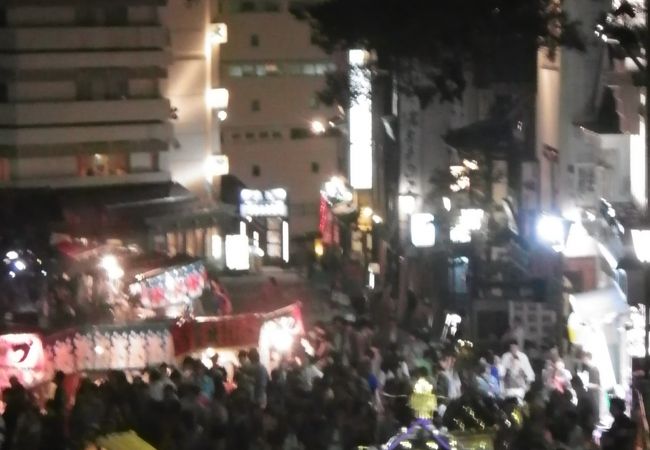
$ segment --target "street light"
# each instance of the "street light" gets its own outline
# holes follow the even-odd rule
[[[642,263],[643,267],[645,288],[644,293],[645,318],[644,343],[644,372],[647,380],[650,376],[650,357],[649,348],[650,340],[649,336],[650,330],[650,305],[648,289],[650,288],[650,272],[648,269],[650,266],[650,229],[632,229],[631,232],[633,246],[637,259]]]
[[[563,251],[565,244],[567,233],[566,226],[567,222],[561,217],[548,214],[542,214],[538,220],[536,229],[538,237],[540,240],[550,245],[552,249],[559,253]]]

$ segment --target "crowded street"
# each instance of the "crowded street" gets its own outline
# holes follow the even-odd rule
[[[0,0],[0,450],[650,450],[650,0]]]

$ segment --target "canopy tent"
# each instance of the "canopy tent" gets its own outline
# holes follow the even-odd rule
[[[608,287],[591,291],[575,294],[570,297],[570,302],[574,311],[583,321],[595,324],[603,324],[610,323],[618,316],[629,312],[629,308],[625,294],[621,290],[616,284]]]
[[[107,450],[156,450],[155,448],[142,439],[133,431],[129,431],[127,432],[108,434],[97,439],[97,443],[100,448]]]

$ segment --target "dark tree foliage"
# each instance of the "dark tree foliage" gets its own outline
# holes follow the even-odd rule
[[[402,91],[417,95],[424,107],[434,96],[444,101],[460,98],[467,83],[465,76],[470,70],[473,74],[473,82],[478,85],[486,85],[492,82],[534,82],[536,49],[543,44],[552,55],[557,46],[567,46],[581,49],[583,45],[577,30],[577,22],[571,22],[563,13],[557,0],[462,0],[458,1],[426,0],[329,0],[311,4],[295,12],[296,16],[309,21],[315,42],[328,52],[353,48],[362,48],[373,51],[376,56],[376,75],[389,73],[395,77]],[[330,76],[330,91],[334,92],[337,76]]]
[[[621,2],[616,9],[604,13],[596,28],[596,34],[600,36],[604,41],[610,45],[613,57],[622,59],[626,57],[630,57],[641,71],[645,71],[646,64],[644,54],[645,39],[647,35],[647,29],[644,9],[642,0],[630,0]]]

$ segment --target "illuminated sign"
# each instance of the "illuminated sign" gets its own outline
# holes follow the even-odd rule
[[[228,108],[229,98],[229,93],[228,89],[224,88],[214,88],[208,90],[206,96],[206,101],[209,108],[217,110],[222,110]]]
[[[231,270],[250,270],[249,247],[248,237],[245,235],[238,234],[236,235],[227,235],[225,241],[225,256],[227,268]]]
[[[243,189],[240,194],[240,215],[244,217],[284,217],[288,216],[287,193],[285,189],[279,188],[268,190],[263,191],[259,190]]]
[[[216,176],[221,176],[229,174],[229,159],[227,155],[218,154],[208,155],[205,162],[204,169],[206,178],[209,180]]]
[[[228,42],[228,29],[226,23],[215,23],[210,25],[210,30],[209,37],[211,44],[224,44]]]
[[[18,333],[16,334],[10,334],[0,335],[0,389],[8,386],[10,376],[16,376],[20,382],[27,386],[31,386],[45,379],[45,355],[42,342],[38,335],[30,333]]]
[[[356,49],[349,51],[348,58],[350,69],[350,85],[353,93],[349,113],[350,147],[349,152],[350,156],[350,182],[352,187],[356,189],[371,189],[373,180],[372,137],[372,118],[371,85],[370,72],[366,65],[367,51]]]

